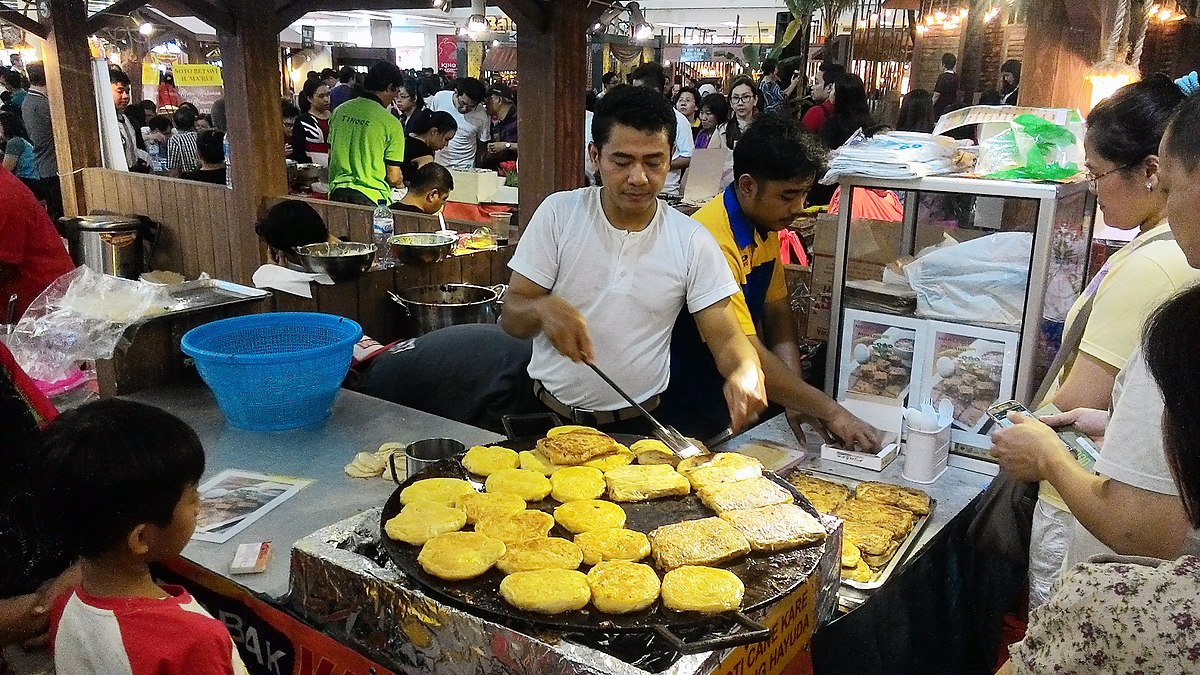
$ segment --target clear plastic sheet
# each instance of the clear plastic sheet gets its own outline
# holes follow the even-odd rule
[[[55,382],[66,376],[71,367],[85,361],[111,358],[117,349],[129,345],[124,336],[127,330],[157,307],[170,306],[172,300],[164,287],[141,283],[96,272],[86,266],[81,266],[52,283],[31,305],[19,321],[8,345],[17,361],[32,378],[47,382]]]
[[[534,675],[616,674],[621,675],[695,675],[711,672],[726,656],[729,650],[678,657],[674,662],[652,657],[642,660],[643,668],[600,650],[639,639],[637,635],[566,636],[490,622],[430,598],[393,566],[379,547],[378,532],[381,509],[376,508],[318,531],[294,544],[291,560],[290,607],[317,629],[365,652],[384,666],[403,672],[435,672],[441,675],[474,675],[482,673],[512,673]],[[838,552],[831,549],[821,562],[822,587],[818,594],[817,625],[830,619],[836,604]],[[765,612],[752,618],[764,619]]]

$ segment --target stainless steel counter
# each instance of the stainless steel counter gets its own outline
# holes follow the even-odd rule
[[[187,560],[230,579],[256,593],[276,601],[288,591],[290,549],[297,540],[327,526],[383,504],[396,485],[381,478],[367,480],[351,478],[342,471],[358,451],[375,451],[383,442],[396,441],[406,443],[430,437],[450,437],[469,445],[490,443],[501,438],[490,432],[347,390],[341,391],[330,419],[319,426],[284,432],[251,432],[234,429],[227,424],[207,386],[198,384],[156,388],[132,394],[128,398],[164,408],[193,426],[205,447],[207,458],[204,480],[228,468],[309,478],[315,481],[224,544],[191,541],[182,553]],[[228,576],[228,568],[239,543],[272,541],[272,555],[266,571],[256,574]]]

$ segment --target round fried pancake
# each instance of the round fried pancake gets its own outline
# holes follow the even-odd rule
[[[560,468],[550,478],[552,498],[560,502],[565,502],[588,499],[595,499],[603,495],[606,488],[603,472],[598,469],[582,466]]]
[[[456,506],[464,511],[469,524],[474,524],[483,517],[496,516],[516,513],[525,510],[526,506],[525,501],[516,495],[505,493],[473,493],[460,495],[456,502]]]
[[[536,448],[553,463],[565,465],[579,465],[590,459],[618,451],[618,445],[613,438],[598,432],[581,432],[577,431],[554,435],[537,441]]]
[[[469,579],[479,576],[491,568],[505,552],[506,547],[503,542],[478,532],[453,532],[440,535],[426,542],[416,560],[427,573],[442,579],[454,581]]]
[[[545,476],[549,477],[558,470],[565,467],[554,464],[539,452],[535,451],[523,451],[518,453],[519,461],[519,468],[534,471],[541,473]]]
[[[717,568],[694,566],[683,566],[668,572],[662,580],[661,593],[664,604],[668,608],[679,611],[694,611],[704,613],[718,613],[740,608],[744,593],[744,584],[733,572]]]
[[[874,574],[873,570],[868,566],[866,562],[860,559],[856,565],[851,568],[843,567],[841,570],[842,577],[854,581],[863,583],[870,582]]]
[[[555,508],[553,519],[565,528],[575,534],[597,529],[618,528],[624,525],[626,517],[624,510],[618,505],[611,502],[591,499],[574,501],[563,504]]]
[[[855,568],[862,561],[861,552],[855,544],[847,541],[843,541],[841,555],[841,567],[846,568]]]
[[[603,472],[614,468],[631,464],[635,460],[635,456],[631,450],[625,446],[618,443],[615,444],[616,450],[612,452],[592,458],[582,463],[581,466],[598,469]]]
[[[541,501],[551,492],[551,483],[544,474],[535,471],[511,468],[498,471],[492,474],[486,479],[485,486],[486,491],[492,493],[506,493],[513,494],[528,502]]]
[[[402,509],[400,513],[388,520],[383,528],[390,538],[414,545],[423,545],[430,539],[445,533],[459,531],[466,523],[466,516],[463,510],[432,502],[413,502]]]
[[[474,446],[468,450],[462,461],[462,465],[469,471],[474,474],[485,477],[504,469],[516,469],[519,464],[518,453],[508,448],[489,446]]]
[[[520,609],[545,614],[552,614],[581,609],[590,601],[591,594],[586,575],[574,570],[546,569],[516,573],[506,576],[500,583],[500,593],[506,602]]]
[[[507,545],[507,549],[503,557],[498,561],[497,566],[505,574],[544,569],[561,569],[576,570],[582,561],[582,553],[576,544],[561,538],[546,537],[531,539]]]
[[[417,481],[411,484],[401,492],[400,499],[403,505],[421,501],[440,503],[446,506],[453,506],[460,495],[475,492],[475,488],[466,480],[451,478],[431,478]]]
[[[605,528],[581,532],[575,536],[574,541],[582,551],[584,564],[593,565],[606,560],[621,560],[633,562],[639,561],[650,554],[651,548],[648,538],[644,533],[623,528]]]
[[[651,566],[633,562],[613,560],[596,564],[586,575],[591,591],[593,604],[599,611],[614,614],[630,613],[642,610],[653,604],[659,595],[660,583],[657,575]]]
[[[550,514],[535,510],[525,510],[515,513],[487,516],[475,522],[475,531],[480,532],[509,544],[517,543],[530,539],[547,537],[554,524],[554,519]]]

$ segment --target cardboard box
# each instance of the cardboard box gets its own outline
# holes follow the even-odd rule
[[[878,453],[872,454],[846,450],[826,444],[822,446],[821,459],[880,472],[899,456],[899,444],[894,442],[885,445]]]
[[[475,204],[489,201],[502,183],[497,172],[484,169],[465,170],[449,169],[454,181],[454,187],[448,200],[456,202]]]

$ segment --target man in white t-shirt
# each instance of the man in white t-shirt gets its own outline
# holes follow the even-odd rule
[[[602,178],[603,186],[551,194],[534,214],[509,265],[513,272],[501,325],[512,335],[535,340],[529,370],[538,399],[549,409],[574,422],[614,431],[645,433],[647,428],[630,405],[585,364],[595,364],[639,403],[652,410],[668,382],[670,337],[676,315],[687,305],[726,380],[724,390],[735,430],[753,419],[766,405],[763,373],[755,350],[739,327],[728,299],[739,290],[715,240],[703,227],[656,199],[669,170],[675,121],[670,103],[660,94],[641,88],[617,87],[608,94],[595,111],[590,155]]]
[[[671,159],[670,169],[661,192],[679,196],[682,192],[682,178],[684,170],[688,168],[695,148],[691,124],[683,114],[673,108],[676,119],[676,127],[673,153]],[[662,66],[654,61],[640,65],[631,74],[631,81],[634,86],[650,88],[665,96],[666,75]]]
[[[485,97],[485,88],[478,79],[468,77],[457,80],[454,91],[442,91],[427,99],[427,106],[432,111],[445,111],[453,116],[458,126],[457,132],[445,148],[435,153],[435,161],[448,168],[468,170],[474,168],[481,146],[490,140],[490,120],[482,103]]]

